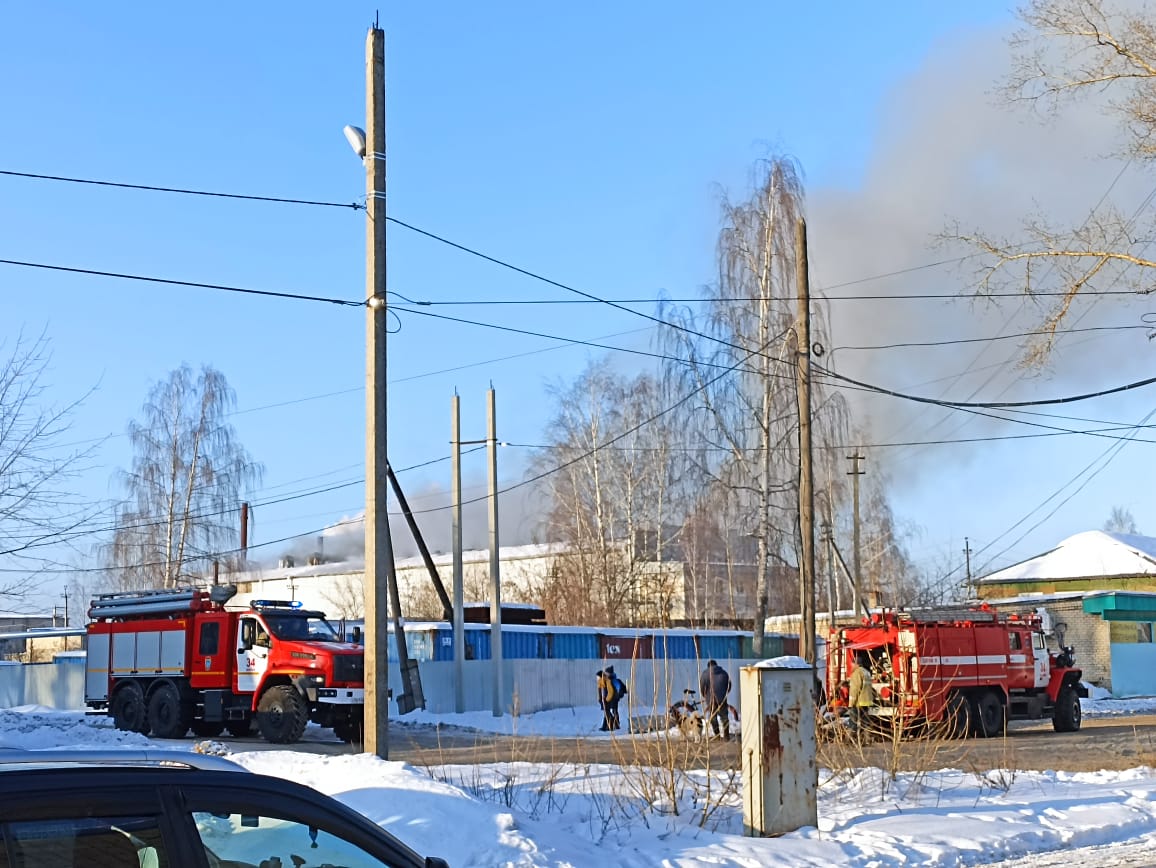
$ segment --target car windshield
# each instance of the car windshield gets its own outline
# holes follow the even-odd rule
[[[273,635],[282,640],[315,641],[340,641],[336,632],[330,624],[322,617],[306,615],[280,614],[274,615],[262,613],[264,619]]]

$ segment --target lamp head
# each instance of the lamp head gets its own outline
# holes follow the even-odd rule
[[[364,158],[366,151],[366,140],[365,131],[355,126],[347,125],[343,127],[343,132],[347,141],[360,158]]]

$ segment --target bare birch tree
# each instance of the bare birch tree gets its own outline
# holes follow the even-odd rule
[[[759,163],[750,197],[738,202],[725,201],[717,250],[718,282],[707,290],[703,315],[685,309],[666,313],[679,327],[666,332],[672,353],[690,361],[671,364],[670,375],[686,389],[697,390],[699,412],[689,418],[690,437],[709,446],[699,467],[706,483],[726,489],[738,497],[745,520],[739,534],[752,537],[758,542],[753,615],[755,652],[761,655],[772,577],[797,564],[797,495],[799,464],[793,332],[797,314],[795,238],[797,221],[802,213],[804,193],[800,169],[791,158],[776,157]],[[843,402],[825,397],[821,382],[814,382],[815,442],[844,426]],[[820,310],[812,325],[813,341],[827,343],[825,319]],[[718,377],[719,370],[734,369],[733,376]],[[793,610],[800,604],[796,592]]]
[[[1100,0],[1033,0],[1019,11],[1025,26],[1012,38],[1013,70],[1003,88],[1004,97],[1051,113],[1076,100],[1106,100],[1104,107],[1121,119],[1122,154],[1138,165],[1156,161],[1156,25],[1147,9],[1135,11]],[[968,231],[954,225],[944,234],[947,241],[962,241],[983,254],[976,284],[980,295],[1012,286],[1028,295],[1059,288],[1059,297],[1048,301],[1040,333],[1027,347],[1024,365],[1041,366],[1047,362],[1059,329],[1079,295],[1109,285],[1142,293],[1150,292],[1156,260],[1146,254],[1156,223],[1144,213],[1147,203],[1130,216],[1109,205],[1099,207],[1079,226],[1058,225],[1041,216],[1026,219],[1020,237],[995,237],[980,230]]]
[[[552,622],[614,625],[664,622],[681,603],[682,583],[665,565],[666,553],[683,515],[677,502],[680,459],[674,432],[664,410],[662,386],[645,374],[630,380],[614,373],[606,362],[590,366],[574,384],[553,389],[556,412],[547,429],[548,447],[531,472],[561,467],[544,479],[548,502],[546,527],[550,540],[566,544],[542,592]]]
[[[45,549],[67,543],[82,533],[81,527],[96,511],[67,492],[66,483],[79,469],[87,452],[70,451],[60,443],[79,401],[56,408],[45,402],[45,375],[50,359],[47,338],[43,335],[31,340],[20,334],[9,344],[0,344],[4,356],[0,361],[0,562],[5,570],[0,576],[0,599],[21,598],[31,589],[45,561]]]
[[[113,587],[121,589],[169,588],[194,578],[218,556],[226,567],[238,566],[239,508],[244,494],[259,483],[263,471],[241,444],[226,417],[235,405],[235,396],[222,373],[206,365],[198,374],[185,364],[153,387],[142,409],[142,420],[130,422],[129,436],[135,453],[131,470],[120,475],[128,497],[117,513],[116,529],[105,553]]]

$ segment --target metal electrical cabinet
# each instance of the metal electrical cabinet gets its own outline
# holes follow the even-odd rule
[[[816,790],[818,777],[816,755],[815,706],[815,670],[799,658],[780,658],[741,668],[740,672],[744,834],[751,836],[774,836],[817,824]]]

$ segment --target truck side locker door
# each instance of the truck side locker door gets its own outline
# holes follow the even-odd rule
[[[191,686],[198,689],[228,688],[232,686],[228,678],[230,657],[236,653],[235,647],[231,649],[232,638],[228,635],[228,615],[224,613],[202,613],[193,622],[192,649],[189,672]]]

